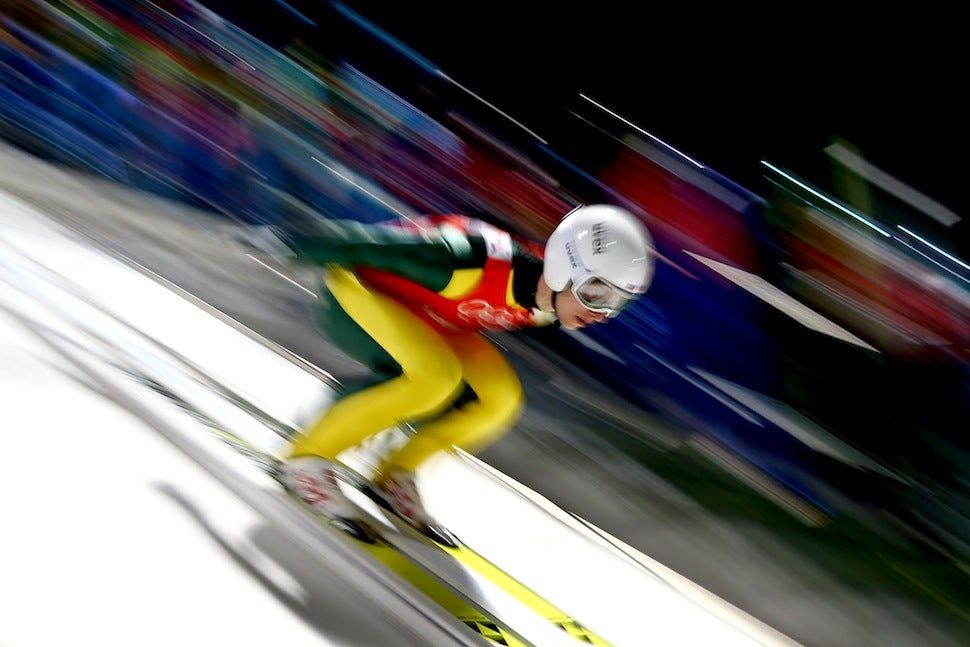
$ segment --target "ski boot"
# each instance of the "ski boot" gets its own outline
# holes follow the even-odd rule
[[[377,503],[403,520],[436,543],[453,548],[460,546],[458,539],[428,513],[423,504],[415,482],[415,474],[410,471],[393,469],[379,476],[369,489],[369,494]]]
[[[279,466],[279,480],[286,489],[298,498],[315,513],[327,519],[331,525],[367,543],[374,543],[378,536],[369,525],[358,519],[359,509],[340,489],[341,480],[352,484],[354,480],[346,468],[334,461],[312,456],[301,456],[287,460]]]

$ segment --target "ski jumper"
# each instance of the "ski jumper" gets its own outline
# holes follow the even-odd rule
[[[323,287],[315,314],[319,326],[337,346],[375,372],[374,382],[344,394],[292,445],[291,456],[318,456],[329,459],[382,430],[408,421],[418,429],[405,445],[387,459],[383,469],[415,470],[426,459],[455,445],[474,452],[499,438],[517,418],[523,404],[522,387],[514,370],[481,331],[513,330],[553,323],[553,317],[536,309],[534,294],[542,266],[540,260],[514,243],[510,235],[484,222],[461,216],[432,216],[410,225],[370,225],[349,221],[324,221],[313,234],[295,238],[292,245],[299,259],[324,266]]]

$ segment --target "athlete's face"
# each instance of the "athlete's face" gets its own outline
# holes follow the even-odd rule
[[[591,311],[580,303],[571,290],[568,288],[556,294],[555,307],[557,315],[562,327],[569,329],[583,328],[591,324],[605,321],[608,316],[604,313]]]

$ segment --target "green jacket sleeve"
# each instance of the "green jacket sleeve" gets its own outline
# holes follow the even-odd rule
[[[369,224],[346,220],[324,220],[314,224],[313,232],[293,235],[288,243],[300,261],[320,265],[335,264],[347,267],[367,267],[399,274],[435,291],[443,289],[451,279],[453,269],[471,255],[471,246],[466,237],[456,234],[444,234],[439,230],[421,231]]]

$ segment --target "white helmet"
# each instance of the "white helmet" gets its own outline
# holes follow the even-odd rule
[[[641,221],[624,209],[610,205],[592,205],[579,207],[566,215],[549,238],[545,246],[543,276],[546,283],[554,292],[561,292],[570,286],[577,299],[590,310],[606,313],[610,316],[616,316],[622,307],[646,291],[653,277],[654,259],[652,239]]]

